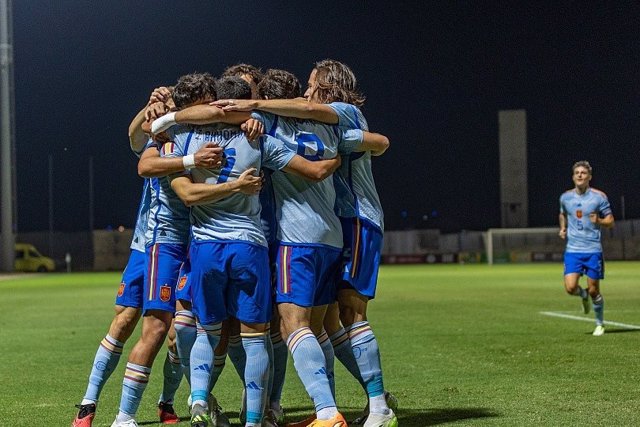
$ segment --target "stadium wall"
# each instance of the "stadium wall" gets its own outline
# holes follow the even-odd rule
[[[68,252],[71,257],[71,270],[76,271],[122,271],[128,260],[133,229],[115,229],[90,232],[41,232],[19,233],[15,242],[30,243],[37,247],[41,253],[54,259],[58,270],[66,270],[65,256]],[[427,230],[385,231],[382,258],[383,263],[393,264],[436,263],[477,263],[486,262],[485,243],[486,232],[480,231],[465,231],[443,234],[438,230]],[[536,236],[504,236],[496,237],[494,242],[496,262],[561,262],[564,243],[555,234]],[[603,230],[603,247],[606,260],[640,260],[640,219],[618,221],[612,230]]]
[[[486,233],[482,231],[462,231],[458,233],[442,234],[437,230],[403,230],[403,231],[385,231],[383,250],[383,263],[469,263],[486,262],[487,257],[485,243]],[[494,255],[497,262],[561,262],[565,243],[553,232],[548,234],[499,235],[494,237]],[[617,221],[613,229],[602,230],[602,241],[605,260],[640,260],[640,219]]]

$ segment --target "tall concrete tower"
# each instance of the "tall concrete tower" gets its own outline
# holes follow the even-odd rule
[[[519,228],[528,226],[528,189],[527,166],[527,123],[525,110],[503,110],[498,112],[499,126],[500,183],[501,221],[501,228]]]

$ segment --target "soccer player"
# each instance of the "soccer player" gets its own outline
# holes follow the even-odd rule
[[[155,198],[151,204],[148,227],[146,232],[147,242],[146,251],[147,255],[145,269],[142,335],[130,353],[125,373],[119,411],[111,427],[136,427],[135,415],[148,381],[154,359],[170,328],[175,311],[175,290],[181,266],[185,262],[190,229],[189,210],[175,194],[166,178],[155,178],[152,185]],[[172,98],[177,108],[182,108],[197,101],[215,99],[214,79],[210,77],[211,84],[204,92],[195,94],[195,99],[185,98]],[[157,147],[150,147],[142,154],[140,162],[153,162],[160,156]],[[178,84],[188,83],[179,80]],[[184,168],[184,159],[180,159]],[[189,159],[194,161],[195,156]]]
[[[145,179],[131,246],[130,256],[117,293],[114,310],[115,314],[108,331],[97,350],[85,395],[78,408],[78,413],[72,424],[73,427],[91,427],[95,415],[96,407],[102,388],[118,364],[124,345],[134,330],[142,313],[144,276],[146,234],[151,201],[151,180]],[[183,373],[176,367],[175,348],[170,344],[164,366],[165,385],[162,396],[158,404],[160,421],[169,424],[178,422],[178,418],[168,397],[172,396]],[[150,145],[149,138],[139,129],[144,120],[145,107],[133,119],[129,128],[130,148],[139,157]],[[209,147],[199,152],[195,161],[201,168],[215,164],[213,160],[217,151]],[[183,169],[181,163],[174,171]],[[220,157],[218,152],[218,162]]]
[[[604,309],[604,300],[600,292],[600,282],[604,277],[604,262],[601,241],[601,228],[611,228],[614,224],[614,219],[610,205],[605,193],[589,186],[592,176],[592,168],[587,160],[575,162],[572,168],[572,179],[575,187],[563,193],[560,198],[559,231],[559,236],[567,241],[564,257],[564,285],[568,294],[578,296],[582,299],[583,309],[586,315],[589,311],[588,296],[592,301],[596,325],[593,336],[602,336],[605,332],[603,315]],[[579,280],[581,275],[586,275],[588,290],[579,287]]]
[[[334,305],[329,306],[324,324],[325,331],[318,337],[327,359],[327,369],[332,372],[333,352],[362,385],[369,398],[369,403],[363,415],[349,424],[371,426],[392,426],[397,424],[397,418],[387,402],[396,407],[395,397],[384,391],[378,344],[367,320],[367,304],[375,295],[382,243],[383,223],[383,210],[376,190],[371,167],[371,155],[383,155],[382,151],[343,153],[343,163],[333,176],[336,190],[336,210],[340,218],[344,238],[343,271],[339,281],[338,301],[340,310]],[[239,102],[221,100],[214,103],[229,111],[243,111],[249,109],[258,109],[285,116],[316,120],[353,128],[368,129],[366,121],[359,108],[364,102],[364,97],[357,90],[355,75],[347,65],[335,60],[323,60],[316,64],[310,75],[304,99]]]

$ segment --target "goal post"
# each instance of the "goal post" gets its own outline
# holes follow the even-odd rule
[[[560,239],[557,227],[541,227],[537,228],[492,228],[487,230],[484,234],[484,240],[487,262],[491,266],[496,260],[495,253],[504,253],[527,252],[531,253],[540,252],[540,253],[549,252],[562,253],[564,249],[564,240]]]

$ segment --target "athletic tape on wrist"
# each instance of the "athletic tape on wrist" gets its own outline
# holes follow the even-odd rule
[[[195,161],[194,154],[190,154],[182,157],[182,162],[185,169],[185,170],[189,170],[195,167]]]

